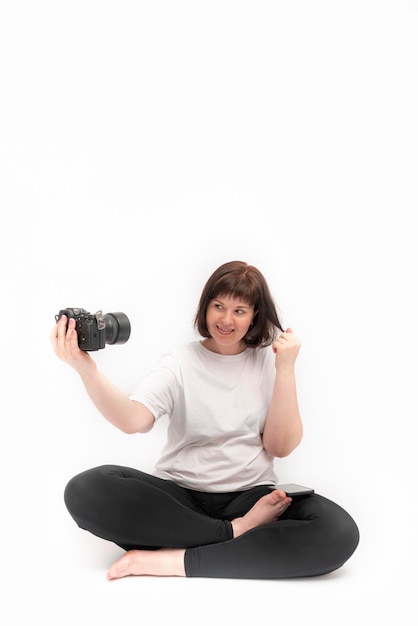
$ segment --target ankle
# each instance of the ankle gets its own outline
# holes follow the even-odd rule
[[[245,531],[243,523],[243,517],[238,517],[231,521],[233,536],[233,538],[236,538],[243,534]]]

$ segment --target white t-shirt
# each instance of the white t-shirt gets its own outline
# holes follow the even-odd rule
[[[172,353],[164,354],[156,366],[129,397],[143,403],[157,419],[165,415],[169,417],[166,443],[156,467],[156,475],[194,490],[210,492],[225,492],[248,489],[254,486],[264,484],[274,485],[278,482],[273,466],[273,457],[264,450],[261,438],[271,399],[275,373],[274,354],[271,348],[248,348],[238,355],[221,355],[208,350],[200,341],[195,341]]]

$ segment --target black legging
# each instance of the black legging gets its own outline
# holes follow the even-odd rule
[[[351,516],[337,504],[317,494],[303,497],[294,497],[291,505],[277,521],[259,526],[233,539],[231,520],[244,514],[264,495],[272,490],[272,486],[262,486],[234,493],[203,493],[183,488],[170,481],[164,480],[131,468],[112,465],[107,465],[85,471],[70,480],[64,494],[66,506],[77,524],[95,535],[115,543],[126,550],[134,549],[185,548],[185,576],[198,577],[269,579],[314,576],[330,572],[342,566],[353,553],[359,542],[358,528]]]

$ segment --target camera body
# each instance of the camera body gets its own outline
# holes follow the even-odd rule
[[[84,351],[95,351],[105,348],[105,344],[120,344],[124,343],[129,339],[131,328],[129,319],[125,314],[120,312],[103,314],[101,310],[93,314],[82,308],[71,308],[61,309],[55,317],[57,323],[64,314],[68,319],[73,318],[76,322],[76,328],[79,348]]]

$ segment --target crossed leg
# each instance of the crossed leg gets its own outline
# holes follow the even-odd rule
[[[184,557],[186,549],[175,549],[163,548],[158,550],[130,550],[112,565],[106,577],[110,580],[132,575],[165,576],[185,576]],[[243,516],[232,520],[233,535],[235,539],[255,527],[277,520],[293,501],[283,491],[275,490],[260,498],[250,510]]]

